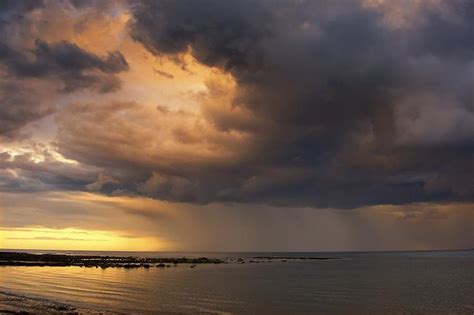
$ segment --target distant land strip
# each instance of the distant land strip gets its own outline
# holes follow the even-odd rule
[[[56,267],[67,266],[90,267],[96,267],[107,268],[111,267],[132,268],[168,267],[175,266],[179,264],[190,264],[194,266],[197,264],[217,264],[226,263],[222,260],[203,257],[197,258],[188,258],[184,257],[178,258],[153,258],[139,257],[101,256],[97,256],[54,254],[36,254],[12,252],[0,252],[0,266],[47,266]]]
[[[160,258],[121,256],[80,255],[54,254],[35,254],[19,252],[0,252],[0,266],[21,266],[50,267],[64,267],[68,266],[106,268],[136,268],[165,267],[177,266],[181,264],[188,264],[192,268],[199,264],[216,264],[235,263],[242,264],[247,262],[254,263],[270,262],[277,260],[281,262],[285,262],[289,260],[319,260],[340,259],[333,257],[302,257],[280,256],[258,256],[247,259],[241,258],[229,258],[225,260],[220,259],[203,257],[195,258],[179,257]]]

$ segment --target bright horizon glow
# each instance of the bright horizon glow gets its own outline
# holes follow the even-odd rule
[[[73,228],[56,229],[40,227],[25,227],[23,228],[2,228],[0,230],[3,235],[0,239],[0,247],[6,249],[25,249],[60,250],[122,251],[160,251],[166,249],[166,244],[155,237],[128,237],[116,233],[105,231],[84,230]]]

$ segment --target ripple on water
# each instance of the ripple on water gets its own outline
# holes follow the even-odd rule
[[[184,266],[163,269],[157,268],[128,270],[119,268],[41,267],[0,267],[0,290],[17,292],[70,303],[79,307],[94,307],[127,313],[132,312],[149,313],[177,311],[192,314],[201,312],[210,314],[249,313],[342,313],[348,310],[355,312],[390,313],[408,312],[425,314],[434,313],[468,314],[473,312],[472,287],[474,255],[424,255],[417,257],[402,255],[379,255],[375,257],[358,254],[351,258],[338,261],[317,261],[258,264],[203,266],[191,269]]]

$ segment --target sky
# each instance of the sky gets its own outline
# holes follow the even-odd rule
[[[21,249],[118,250],[145,251],[329,251],[418,250],[474,248],[474,2],[469,0],[261,0],[257,1],[183,0],[4,0],[0,2],[0,248]]]

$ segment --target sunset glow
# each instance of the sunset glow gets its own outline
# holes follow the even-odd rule
[[[48,249],[67,250],[73,248],[76,250],[88,250],[103,251],[107,250],[118,251],[122,250],[143,251],[152,251],[167,250],[156,238],[132,237],[123,236],[104,231],[84,230],[69,228],[62,229],[40,228],[21,228],[19,229],[3,229],[1,233],[9,235],[2,241],[2,247],[6,248],[25,249]]]

